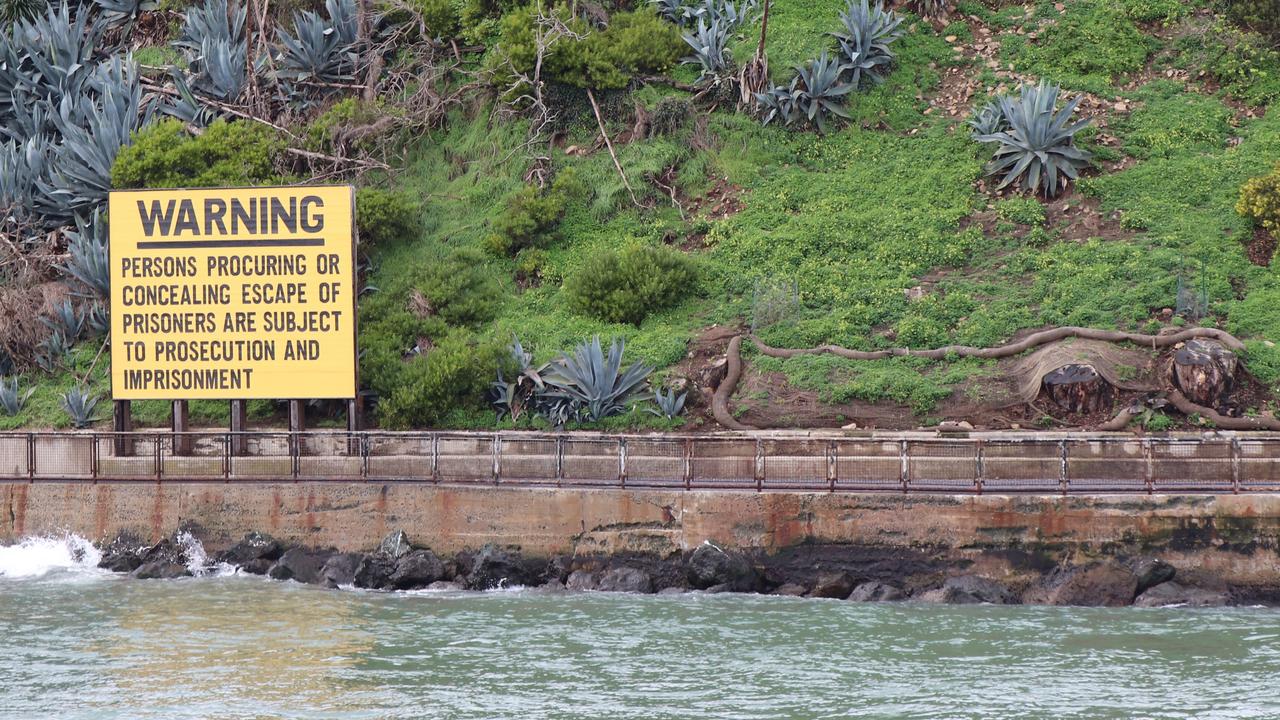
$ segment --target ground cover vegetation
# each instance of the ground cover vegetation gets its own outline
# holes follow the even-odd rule
[[[1280,119],[1268,107],[1280,98],[1280,22],[1268,0],[928,0],[888,4],[857,0],[627,0],[602,4],[507,0],[333,0],[267,4],[264,0],[146,3],[99,0],[85,5],[1,4],[7,29],[0,37],[0,201],[6,208],[0,269],[0,428],[91,423],[107,391],[104,194],[113,188],[349,181],[357,184],[361,241],[360,379],[385,427],[698,427],[708,424],[709,375],[730,334],[750,330],[775,348],[836,344],[859,350],[999,344],[1046,325],[1066,324],[1149,332],[1181,325],[1219,326],[1247,340],[1247,367],[1259,384],[1245,411],[1268,415],[1280,377],[1280,284],[1269,262],[1280,227]],[[989,412],[997,363],[973,359],[766,357],[746,347],[747,373],[735,412],[777,425],[865,423],[900,427],[970,416],[995,427],[1037,418]],[[225,423],[223,403],[192,403],[195,422]],[[165,423],[164,404],[138,403],[140,423]],[[263,423],[280,409],[259,401],[251,414]]]

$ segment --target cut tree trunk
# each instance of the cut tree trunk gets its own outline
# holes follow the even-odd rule
[[[1109,410],[1113,399],[1113,388],[1092,366],[1085,364],[1069,364],[1056,369],[1044,375],[1043,384],[1045,391],[1055,404],[1070,413],[1081,414],[1090,414]]]
[[[1198,338],[1189,341],[1174,352],[1171,370],[1171,383],[1194,403],[1222,411],[1232,405],[1230,396],[1236,385],[1234,377],[1238,364],[1237,355],[1216,342],[1208,339]]]

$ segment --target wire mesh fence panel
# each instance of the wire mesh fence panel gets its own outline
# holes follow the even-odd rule
[[[765,489],[796,489],[829,490],[831,486],[831,474],[834,469],[829,464],[830,442],[826,440],[808,439],[764,439],[759,442],[758,449],[762,468],[761,487]]]
[[[1057,441],[1018,441],[984,440],[981,451],[982,469],[981,476],[983,492],[1016,492],[1055,493],[1060,491],[1061,447]]]
[[[1067,455],[1067,466],[1066,471],[1068,492],[1139,492],[1147,490],[1148,457],[1142,441],[1137,439],[1116,441],[1071,439],[1066,441]]]
[[[28,476],[28,454],[30,446],[27,436],[5,436],[0,438],[0,477],[21,478]]]
[[[231,477],[239,479],[292,479],[294,475],[293,454],[290,445],[290,433],[255,433],[247,439],[246,455],[229,457],[228,461]]]
[[[155,479],[157,472],[157,458],[164,457],[160,453],[165,444],[164,436],[154,433],[126,433],[121,435],[105,434],[97,435],[98,473],[99,478],[115,478],[129,480]],[[123,450],[126,454],[118,454],[116,450]]]
[[[754,488],[756,484],[756,443],[753,439],[699,438],[693,442],[690,460],[691,478],[690,487],[713,488],[719,487],[736,488]]]
[[[72,478],[92,478],[95,473],[94,461],[95,453],[94,437],[90,434],[68,434],[66,435],[36,435],[34,439],[34,468],[33,477],[49,479]]]
[[[157,438],[161,445],[161,476],[173,479],[206,479],[223,477],[228,469],[225,463],[227,447],[225,434],[192,434],[183,436],[190,442],[190,453],[186,455],[175,455],[174,450],[175,435],[167,435]]]
[[[628,440],[627,453],[627,485],[653,487],[683,487],[685,483],[685,450],[688,445],[684,439],[632,438]]]
[[[838,440],[836,444],[836,489],[843,490],[902,491],[902,447],[899,441],[865,440]]]
[[[1274,441],[1241,439],[1239,443],[1239,467],[1240,489],[1248,491],[1271,491],[1280,490],[1280,444]]]
[[[489,436],[440,435],[436,441],[437,452],[436,467],[437,475],[441,481],[467,483],[495,483],[495,449],[496,437]]]
[[[1194,441],[1171,440],[1156,442],[1150,444],[1152,483],[1154,492],[1208,491],[1213,492],[1232,492],[1234,479],[1232,440]]]
[[[906,444],[907,464],[907,487],[914,490],[946,492],[971,492],[976,490],[977,464],[976,444],[970,442],[908,440]]]
[[[337,451],[323,456],[304,454],[297,458],[298,472],[301,479],[362,481],[362,470],[363,460],[360,455],[359,440],[330,436],[324,444]],[[349,446],[352,452],[347,452]]]
[[[561,485],[615,485],[619,484],[621,475],[620,446],[618,440],[567,438],[563,441],[563,473]]]
[[[365,434],[362,438],[366,477],[371,480],[417,480],[426,481],[433,479],[432,458],[435,435],[395,435]]]
[[[511,484],[532,484],[555,483],[557,476],[557,459],[559,442],[554,438],[537,438],[503,437],[501,443],[499,474],[499,482]]]

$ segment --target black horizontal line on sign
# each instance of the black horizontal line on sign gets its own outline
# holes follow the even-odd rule
[[[137,249],[186,249],[209,248],[251,248],[274,247],[313,247],[322,246],[326,243],[323,238],[282,238],[276,239],[216,240],[151,241],[137,242]]]

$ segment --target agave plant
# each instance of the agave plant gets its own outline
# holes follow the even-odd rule
[[[109,331],[109,312],[106,306],[100,302],[95,302],[90,309],[85,315],[85,324],[87,328],[93,335],[97,336],[106,335]]]
[[[94,0],[109,24],[116,26],[132,24],[142,13],[155,10],[159,3],[155,0]]]
[[[690,27],[699,22],[718,23],[725,27],[727,33],[731,33],[750,20],[750,14],[756,6],[756,0],[743,0],[739,5],[731,0],[703,0],[700,4],[683,6],[681,24]]]
[[[18,378],[0,378],[0,408],[9,416],[15,416],[21,411],[26,402],[34,392],[36,388],[29,388],[25,393],[20,391]]]
[[[63,269],[70,276],[78,280],[99,297],[105,300],[109,298],[110,284],[110,271],[105,223],[96,212],[88,223],[76,218],[76,230],[67,230],[69,258]]]
[[[227,0],[208,0],[205,4],[189,9],[185,15],[181,36],[172,44],[185,54],[189,81],[176,69],[172,72],[178,85],[179,99],[177,106],[187,106],[172,113],[181,119],[192,121],[211,119],[199,116],[195,108],[201,107],[196,98],[197,93],[221,102],[235,102],[243,92],[247,83],[247,42],[245,31],[247,8],[239,4],[229,4]]]
[[[677,395],[674,389],[660,390],[655,390],[653,400],[656,407],[648,409],[650,413],[670,419],[679,416],[683,411],[687,396],[687,392]]]
[[[514,420],[518,420],[528,409],[536,407],[539,396],[546,388],[541,376],[547,366],[534,367],[531,353],[526,352],[519,340],[515,337],[510,349],[512,360],[517,372],[513,380],[507,381],[500,367],[497,376],[497,380],[491,384],[490,398],[498,413],[499,420],[508,415]]]
[[[282,48],[277,58],[279,78],[296,83],[337,83],[352,78],[353,60],[346,51],[346,45],[340,32],[314,12],[304,11],[294,15],[294,32],[280,31],[278,38]]]
[[[805,65],[796,67],[799,91],[795,94],[797,111],[816,127],[821,134],[826,132],[825,118],[828,113],[844,118],[849,117],[843,107],[843,98],[857,87],[852,83],[844,83],[841,79],[847,67],[829,58],[828,54],[824,51],[821,56]]]
[[[61,406],[75,428],[80,429],[86,428],[99,419],[93,415],[99,401],[98,397],[92,393],[85,387],[71,389],[62,395]]]
[[[66,359],[71,351],[71,344],[60,331],[53,331],[39,346],[36,359],[38,367],[45,372],[52,374],[65,364]]]
[[[1091,122],[1087,119],[1071,123],[1071,117],[1080,101],[1079,97],[1070,101],[1061,109],[1056,109],[1060,88],[1042,81],[1037,85],[1023,85],[1017,99],[1003,95],[997,100],[1008,125],[1008,129],[975,137],[978,142],[998,144],[993,157],[985,169],[988,176],[1003,175],[997,189],[1006,187],[1016,182],[1025,190],[1051,197],[1056,196],[1066,182],[1060,182],[1060,175],[1075,180],[1080,169],[1086,166],[1093,155],[1074,146],[1074,135]]]
[[[40,318],[41,322],[52,331],[73,342],[82,335],[85,327],[85,316],[77,312],[69,299],[64,299],[61,304],[55,305],[51,316]]]
[[[686,7],[685,0],[649,0],[659,14],[665,19],[673,23],[682,24],[686,16]]]
[[[799,116],[798,107],[798,98],[805,92],[799,89],[800,79],[798,75],[792,78],[791,84],[784,86],[776,86],[764,92],[755,94],[758,109],[763,125],[767,125],[775,119],[786,125],[792,124]]]
[[[870,6],[869,0],[848,0],[847,9],[839,15],[844,29],[832,34],[838,41],[843,64],[847,69],[850,83],[856,88],[862,88],[869,82],[880,83],[891,67],[894,56],[889,46],[904,33],[900,28],[903,18],[892,11],[884,9],[882,0],[878,0],[874,7]]]
[[[621,365],[626,343],[616,338],[605,355],[598,336],[589,343],[582,344],[571,354],[564,354],[550,366],[543,379],[548,387],[545,397],[550,404],[572,408],[583,417],[594,422],[624,412],[628,402],[644,389],[653,368],[642,363],[637,363],[623,369]]]
[[[693,55],[684,58],[682,62],[689,64],[697,64],[701,67],[702,77],[716,76],[726,71],[731,63],[731,56],[728,50],[729,28],[723,23],[715,19],[709,24],[700,18],[695,33],[683,33],[683,39],[693,51]]]
[[[0,4],[0,22],[9,24],[35,17],[48,6],[41,0],[3,0]]]
[[[988,136],[1008,129],[1009,125],[998,102],[992,101],[975,110],[971,118],[967,120],[967,124],[972,128],[971,135],[975,139],[980,136]]]

